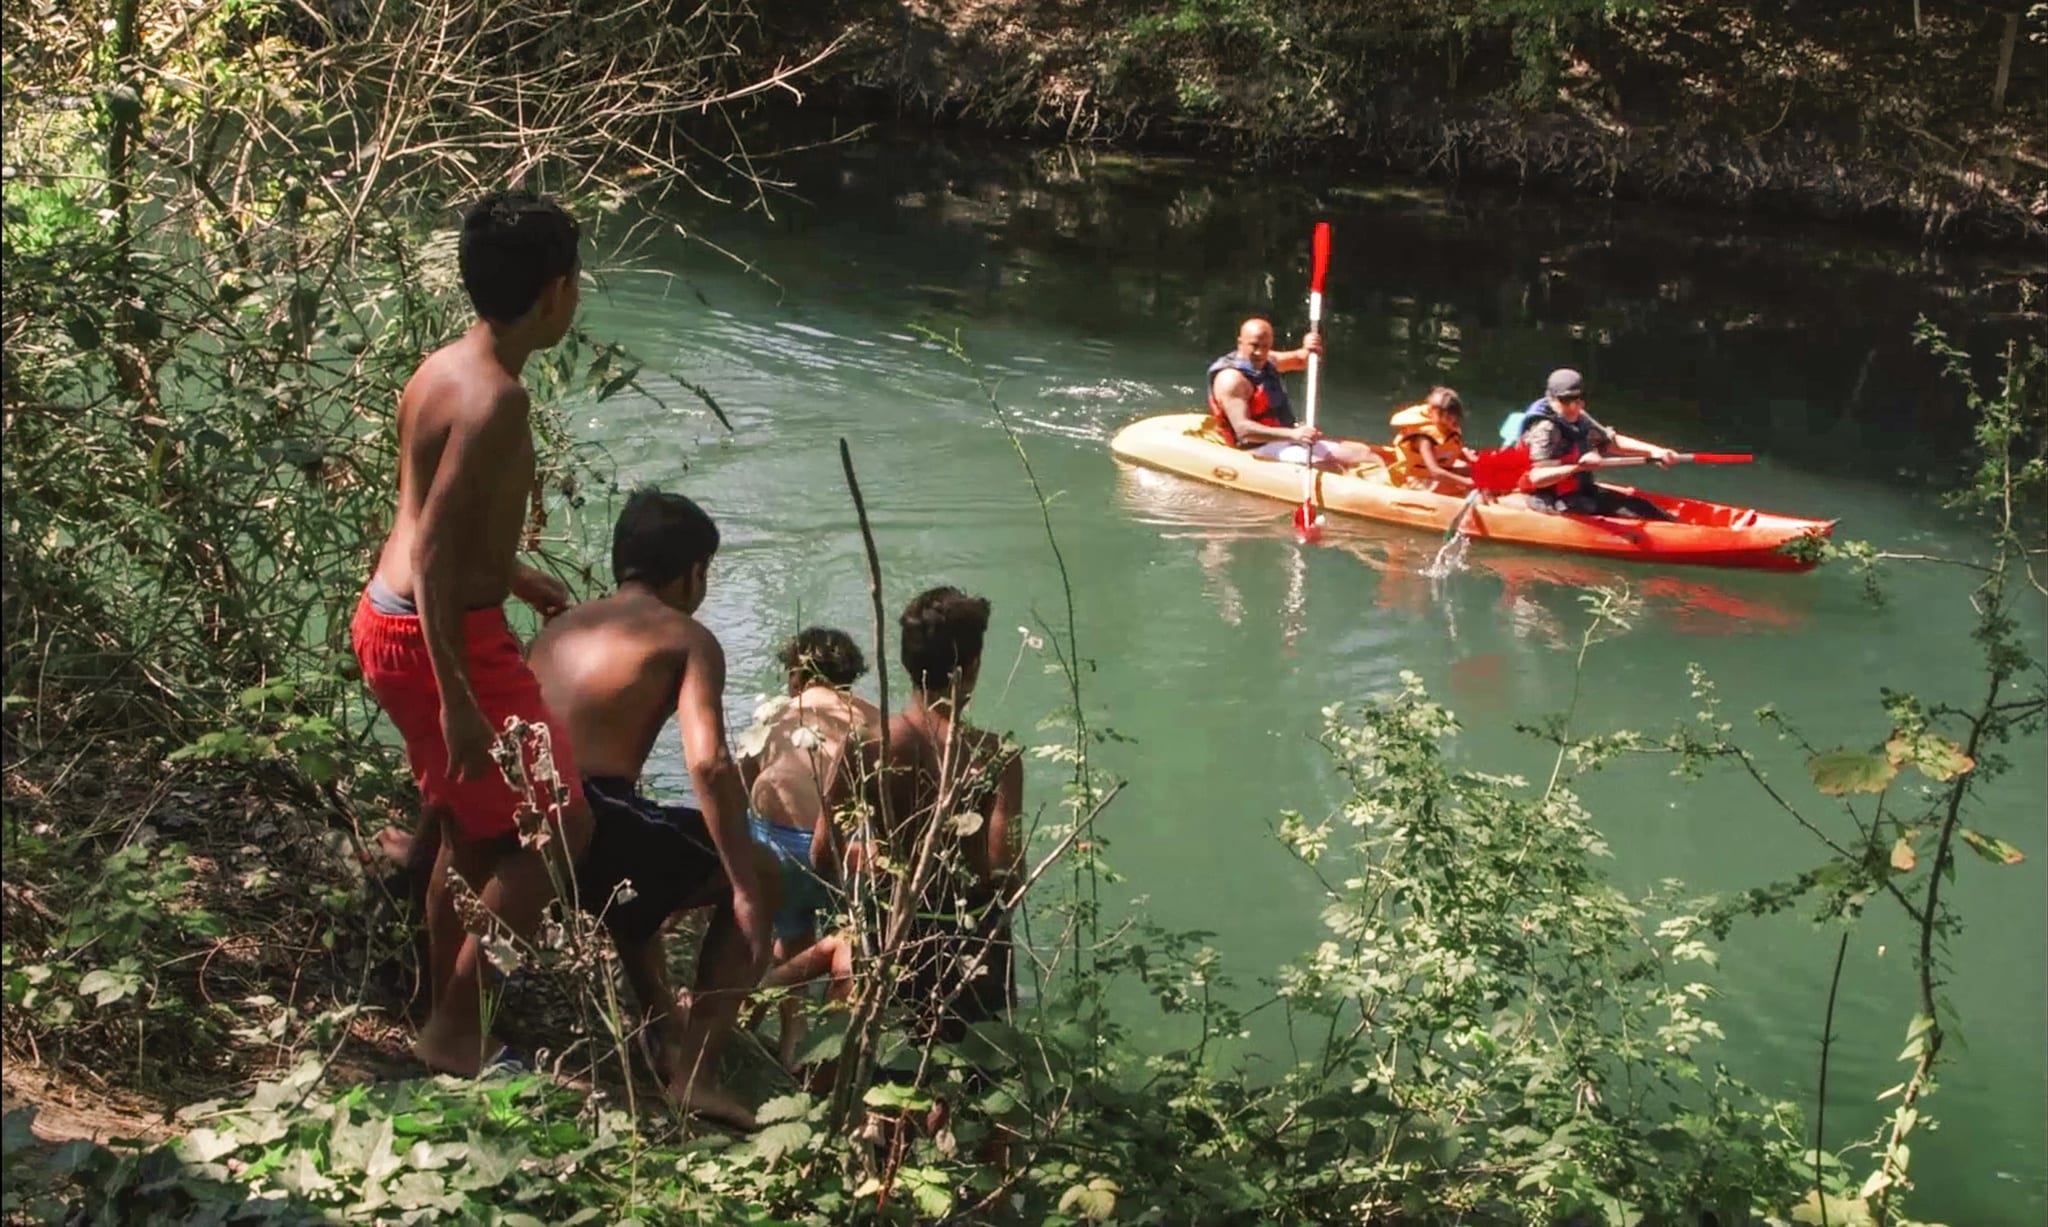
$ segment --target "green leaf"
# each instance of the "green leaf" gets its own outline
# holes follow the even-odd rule
[[[863,1101],[867,1106],[921,1109],[929,1108],[932,1102],[929,1097],[913,1087],[884,1082],[873,1085],[864,1094]]]
[[[1826,1195],[1816,1190],[1809,1193],[1806,1199],[1790,1213],[1794,1222],[1818,1226],[1824,1222],[1832,1227],[1872,1227],[1873,1221],[1868,1205],[1862,1198],[1843,1198]]]
[[[1960,828],[1958,832],[1966,844],[1986,860],[1996,863],[2010,865],[2021,863],[2025,858],[2021,851],[2002,839],[1981,834],[1967,828]]]
[[[310,750],[300,754],[298,760],[298,768],[310,780],[316,783],[327,783],[335,779],[338,773],[338,764],[334,756],[324,751]]]
[[[1064,1192],[1057,1206],[1060,1213],[1077,1212],[1088,1222],[1103,1222],[1114,1214],[1117,1194],[1122,1190],[1116,1183],[1106,1178],[1097,1177],[1084,1184],[1075,1184]]]
[[[1835,750],[1813,756],[1806,763],[1817,790],[1826,795],[1836,796],[1858,793],[1878,793],[1884,791],[1897,774],[1898,766],[1883,754],[1861,751]]]
[[[180,926],[187,935],[206,937],[220,937],[226,932],[225,924],[214,914],[200,909],[187,912],[179,913],[177,919]]]
[[[181,1158],[188,1163],[199,1164],[210,1163],[235,1151],[241,1145],[233,1130],[218,1132],[205,1128],[191,1130],[179,1141],[176,1148]]]
[[[479,1191],[495,1187],[516,1172],[524,1150],[487,1142],[473,1131],[469,1134],[467,1162],[449,1179],[452,1188],[468,1191]]]
[[[460,1194],[449,1190],[446,1179],[436,1172],[409,1172],[392,1183],[388,1191],[392,1206],[405,1210],[431,1209],[451,1215],[461,1211],[467,1199]]]
[[[273,1176],[277,1184],[289,1192],[307,1196],[333,1189],[336,1183],[318,1171],[312,1150],[303,1148],[293,1150],[291,1159],[280,1166]]]
[[[946,1173],[942,1169],[926,1168],[904,1168],[900,1173],[918,1208],[927,1219],[943,1219],[952,1212],[954,1200]]]
[[[975,1106],[978,1111],[990,1117],[1002,1118],[1018,1111],[1020,1105],[1018,1100],[1010,1090],[998,1087],[978,1101]]]
[[[811,1102],[809,1095],[799,1093],[767,1100],[756,1112],[756,1120],[764,1125],[781,1121],[802,1119],[810,1108]]]
[[[88,973],[82,978],[78,986],[80,994],[93,997],[96,1006],[103,1007],[133,995],[141,985],[141,977],[136,972],[118,968],[114,969],[100,968]]]
[[[771,1166],[784,1155],[807,1145],[813,1136],[812,1127],[801,1121],[786,1121],[769,1125],[758,1132],[752,1140],[756,1150]]]
[[[843,1014],[830,1019],[827,1023],[811,1033],[804,1047],[795,1057],[795,1064],[799,1067],[810,1066],[837,1059],[842,1053],[845,1039],[845,1023]]]

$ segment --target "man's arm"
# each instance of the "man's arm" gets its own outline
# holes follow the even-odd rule
[[[491,486],[505,457],[515,452],[528,426],[529,399],[522,388],[501,393],[479,422],[459,418],[449,430],[422,505],[413,551],[414,595],[441,703],[441,721],[449,752],[448,773],[456,780],[476,779],[495,769],[489,754],[493,735],[475,696],[468,673],[461,631],[463,608],[459,579],[484,547],[484,531],[489,514]]]
[[[756,870],[752,839],[746,825],[746,799],[737,765],[732,760],[726,742],[722,705],[725,671],[723,652],[714,635],[694,624],[688,634],[683,682],[677,702],[683,752],[706,823],[730,883],[735,917],[750,947],[757,977],[769,955],[769,916]]]
[[[550,619],[567,609],[574,601],[573,595],[562,580],[523,562],[515,562],[510,588],[513,594],[540,614],[544,620]]]
[[[1643,456],[1662,466],[1667,467],[1674,462],[1676,454],[1673,449],[1613,432],[1607,432],[1607,451],[1623,455]]]
[[[1274,352],[1268,356],[1281,373],[1297,372],[1306,369],[1311,354],[1323,354],[1323,342],[1319,332],[1310,332],[1304,336],[1302,346],[1294,350]]]
[[[1558,462],[1557,458],[1563,450],[1562,436],[1555,424],[1546,420],[1531,425],[1523,437],[1532,461],[1532,466],[1521,484],[1523,489],[1538,490],[1553,486],[1565,481],[1581,471],[1579,462]]]
[[[1213,392],[1224,409],[1234,434],[1241,443],[1263,443],[1276,441],[1309,442],[1316,436],[1306,426],[1278,427],[1261,424],[1251,417],[1250,404],[1253,389],[1249,379],[1236,369],[1219,372]]]

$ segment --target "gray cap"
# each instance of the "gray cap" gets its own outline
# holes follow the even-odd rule
[[[1548,377],[1546,388],[1546,395],[1551,398],[1584,394],[1584,384],[1582,376],[1578,371],[1568,368],[1560,368],[1552,372]]]

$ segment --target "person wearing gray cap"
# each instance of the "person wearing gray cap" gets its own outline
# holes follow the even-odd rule
[[[1674,519],[1669,512],[1640,496],[1603,486],[1593,480],[1587,463],[1603,455],[1639,455],[1667,468],[1677,457],[1671,449],[1609,431],[1585,411],[1584,379],[1577,370],[1562,368],[1549,374],[1545,395],[1511,418],[1503,431],[1503,442],[1511,446],[1518,441],[1527,447],[1532,463],[1527,479],[1529,507],[1547,512],[1662,520]]]

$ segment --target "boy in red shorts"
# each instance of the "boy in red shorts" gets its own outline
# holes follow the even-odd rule
[[[434,1070],[472,1076],[487,1064],[482,1009],[484,952],[478,937],[463,932],[446,879],[451,866],[477,891],[484,905],[520,936],[529,936],[590,839],[591,821],[566,734],[551,717],[501,609],[510,594],[550,616],[570,603],[566,587],[515,559],[536,477],[528,395],[519,378],[527,358],[566,336],[579,301],[578,226],[560,207],[527,192],[499,192],[484,198],[466,213],[459,252],[460,278],[480,318],[460,339],[430,355],[408,383],[399,402],[399,496],[395,521],[350,629],[365,681],[403,737],[423,803],[423,834],[438,826],[441,837],[427,902],[433,1008],[414,1045],[415,1056]],[[522,801],[492,760],[493,739],[513,718],[544,727],[568,798],[535,847],[521,845],[515,816]]]

